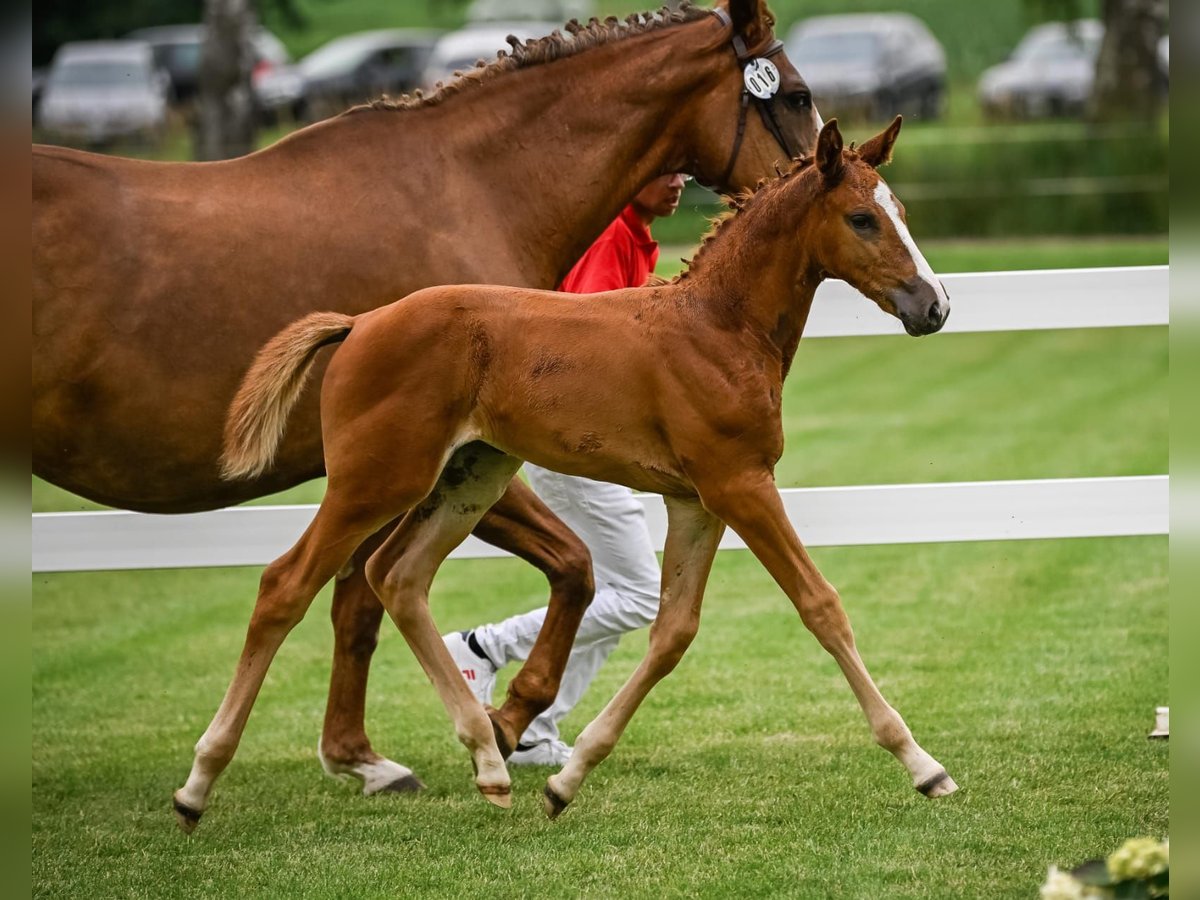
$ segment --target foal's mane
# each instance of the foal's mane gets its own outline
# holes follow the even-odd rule
[[[765,198],[771,197],[785,190],[789,181],[811,168],[814,163],[814,155],[809,155],[794,160],[788,169],[781,171],[777,170],[777,177],[760,179],[754,187],[731,195],[722,195],[721,199],[728,208],[709,219],[710,228],[703,236],[697,250],[690,260],[684,260],[686,268],[669,281],[664,280],[660,283],[676,283],[686,279],[695,265],[719,242],[723,234],[736,229],[736,224],[747,210],[762,205]],[[852,142],[843,152],[848,161],[860,157]]]
[[[704,19],[711,15],[710,10],[693,6],[685,0],[675,11],[665,6],[658,11],[632,14],[621,20],[611,16],[602,21],[593,16],[585,26],[574,18],[563,27],[571,37],[566,37],[557,29],[548,36],[522,41],[510,35],[508,39],[512,50],[499,52],[497,59],[489,63],[481,60],[447,84],[440,83],[434,92],[425,95],[420,89],[393,99],[385,95],[370,102],[353,106],[340,115],[346,115],[373,110],[409,110],[438,105],[448,97],[491,80],[505,73],[534,66],[577,55],[598,46]]]
[[[687,267],[668,282],[674,283],[684,280],[689,276],[692,267],[704,257],[725,233],[735,228],[743,213],[762,204],[762,198],[771,196],[783,190],[788,181],[811,167],[815,158],[811,155],[795,159],[788,169],[781,171],[777,170],[777,177],[772,179],[764,178],[759,180],[753,188],[745,189],[734,194],[722,195],[721,199],[727,209],[710,218],[708,231],[703,235],[696,251],[690,260],[685,260]]]

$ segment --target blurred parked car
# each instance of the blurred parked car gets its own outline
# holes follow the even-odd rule
[[[556,22],[558,27],[572,18],[585,22],[594,14],[594,0],[472,0],[467,7],[466,18],[468,22],[480,23],[485,22],[531,20]]]
[[[295,117],[317,118],[338,112],[355,103],[367,101],[385,93],[395,95],[417,88],[439,33],[431,31],[393,29],[363,32],[335,38],[312,52],[293,66],[279,67],[255,81],[255,94],[261,108],[268,112],[289,111]]]
[[[899,113],[929,119],[940,116],[945,88],[946,63],[943,48],[921,20],[904,13],[835,15],[807,19],[792,26],[786,41],[786,53],[811,88],[818,108],[825,117],[887,119]]]
[[[187,24],[148,27],[136,30],[127,35],[127,39],[144,41],[152,46],[158,63],[170,76],[175,99],[181,103],[191,102],[198,88],[201,53],[206,27],[201,24]],[[290,63],[290,57],[284,45],[275,35],[263,28],[257,28],[252,39],[256,58],[252,77],[257,81],[276,68]]]
[[[474,25],[443,35],[436,43],[421,79],[424,89],[431,89],[439,82],[450,82],[455,71],[463,71],[473,68],[480,58],[491,62],[497,55],[498,51],[511,49],[506,37],[511,34],[523,40],[541,37],[561,28],[563,23],[555,21],[512,21],[504,23],[490,23]]]
[[[979,98],[985,112],[991,116],[1025,118],[1074,115],[1082,113],[1091,94],[1097,58],[1104,34],[1104,25],[1098,20],[1086,19],[1067,23],[1053,22],[1036,26],[1026,33],[1007,61],[985,71],[979,82]]]
[[[39,126],[52,138],[99,144],[119,138],[138,137],[157,141],[165,128],[170,90],[169,76],[156,65],[151,47],[146,43],[130,41],[90,41],[64,44],[55,54],[42,92],[38,113]]]

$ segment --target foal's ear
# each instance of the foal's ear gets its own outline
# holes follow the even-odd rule
[[[897,115],[893,121],[884,131],[865,142],[859,149],[859,154],[862,159],[874,168],[878,168],[891,160],[893,146],[901,129],[902,121],[902,116]]]
[[[837,119],[833,118],[824,125],[819,135],[815,155],[816,165],[826,181],[835,184],[842,176],[844,165],[842,154],[843,144],[843,139],[838,126]]]

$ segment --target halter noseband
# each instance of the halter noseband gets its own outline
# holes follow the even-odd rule
[[[746,76],[747,68],[761,59],[767,59],[780,53],[784,47],[782,40],[774,39],[761,51],[753,53],[748,50],[742,37],[735,33],[731,41],[739,67],[743,73],[743,84],[737,128],[729,161],[718,183],[722,186],[726,186],[739,154],[745,131],[748,107],[753,99],[765,127],[773,136],[790,161],[794,156],[777,118],[774,102],[778,87],[765,98],[751,93]],[[726,9],[718,7],[711,11],[724,26],[732,28],[732,21]]]

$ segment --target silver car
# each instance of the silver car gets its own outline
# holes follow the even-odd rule
[[[1097,58],[1104,34],[1104,25],[1098,20],[1086,19],[1072,22],[1051,22],[1036,26],[1023,37],[1007,61],[985,71],[979,83],[979,96],[981,104],[988,115],[1000,118],[1026,118],[1077,115],[1083,111],[1091,94]]]
[[[55,54],[40,98],[37,121],[41,129],[51,138],[96,144],[124,138],[160,139],[166,126],[169,94],[169,76],[156,65],[151,47],[147,43],[128,41],[95,41],[64,44]]]
[[[946,79],[946,62],[943,47],[920,19],[904,13],[820,16],[801,21],[792,27],[785,42],[787,55],[812,89],[816,105],[826,117],[888,119],[899,113],[930,120],[941,115]]]

